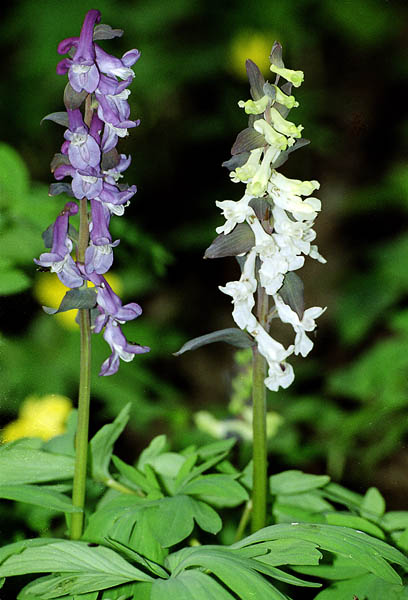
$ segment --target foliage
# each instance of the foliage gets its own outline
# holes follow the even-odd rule
[[[238,597],[244,600],[257,596],[280,600],[296,598],[296,587],[322,588],[314,598],[343,599],[350,589],[361,598],[377,599],[380,593],[402,599],[407,592],[408,511],[386,511],[384,500],[376,488],[371,488],[362,496],[330,481],[328,476],[313,475],[294,470],[270,476],[270,515],[276,523],[236,542],[218,545],[201,543],[210,536],[215,540],[232,507],[245,505],[251,485],[248,467],[242,474],[231,465],[229,454],[234,444],[233,439],[200,446],[192,446],[178,453],[170,451],[165,436],[159,435],[142,451],[134,467],[113,454],[113,446],[130,417],[127,406],[114,421],[97,432],[91,442],[91,475],[94,484],[101,484],[98,501],[88,505],[86,530],[81,541],[76,542],[46,537],[17,541],[0,549],[0,577],[7,578],[25,573],[50,573],[27,584],[17,597],[22,600],[73,599],[189,598],[223,600]],[[2,445],[0,455],[5,484],[0,486],[3,497],[69,514],[74,510],[66,493],[69,489],[73,472],[72,435],[64,434],[53,449],[40,439],[26,439]],[[69,486],[55,485],[64,478]],[[23,452],[26,470],[21,469]]]

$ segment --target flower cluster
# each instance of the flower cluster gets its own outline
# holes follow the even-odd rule
[[[237,325],[251,335],[268,364],[268,374],[264,384],[271,390],[288,387],[294,379],[293,367],[285,361],[292,353],[306,356],[314,345],[306,333],[315,330],[315,321],[326,309],[315,307],[303,310],[303,286],[299,277],[294,272],[303,266],[306,255],[321,262],[326,262],[313,243],[316,235],[312,225],[321,207],[320,200],[310,195],[319,188],[319,182],[289,179],[277,171],[291,152],[308,142],[300,138],[303,127],[287,120],[288,111],[299,104],[291,94],[292,86],[299,87],[303,80],[303,72],[284,68],[280,44],[275,43],[270,56],[272,72],[276,74],[275,84],[266,83],[255,63],[247,60],[247,70],[251,87],[252,99],[237,103],[249,116],[249,126],[238,135],[232,150],[232,158],[223,164],[229,168],[232,181],[246,183],[245,193],[239,201],[228,200],[216,203],[227,221],[215,231],[226,239],[216,242],[226,256],[227,239],[231,238],[230,253],[241,257],[242,273],[240,279],[220,287],[221,291],[231,296],[234,307],[232,315]],[[286,348],[269,334],[270,321],[274,316],[291,325],[295,333],[295,343]],[[253,313],[258,286],[262,286],[267,295],[272,297],[274,306],[262,324]],[[287,81],[282,86],[278,85],[281,78]]]
[[[131,120],[128,99],[130,92],[128,88],[134,77],[132,66],[141,55],[136,48],[125,53],[121,59],[109,55],[94,41],[121,36],[123,32],[101,24],[99,10],[88,10],[79,37],[66,38],[58,46],[58,54],[69,54],[57,66],[57,74],[68,74],[69,81],[64,92],[65,113],[54,113],[45,117],[66,126],[61,152],[54,157],[51,167],[57,182],[69,176],[72,182],[51,184],[50,196],[64,192],[86,206],[85,251],[80,253],[78,235],[69,218],[79,213],[78,202],[68,201],[49,231],[50,252],[43,253],[35,263],[56,273],[63,284],[72,289],[85,288],[90,281],[96,288],[93,329],[95,333],[102,332],[113,353],[102,365],[100,375],[111,375],[119,369],[119,359],[129,362],[135,355],[149,351],[149,347],[128,343],[119,325],[139,316],[142,310],[138,304],[132,303],[123,306],[121,300],[111,289],[104,276],[113,264],[113,250],[121,240],[112,241],[109,226],[112,214],[121,216],[130,199],[136,192],[136,185],[128,186],[119,182],[132,159],[116,150],[118,139],[128,134],[128,129],[139,125],[139,121]],[[76,259],[71,255],[75,245]],[[47,234],[44,238],[47,246]],[[84,102],[85,110],[81,111]]]

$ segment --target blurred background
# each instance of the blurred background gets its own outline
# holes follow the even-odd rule
[[[286,67],[305,71],[305,82],[295,95],[301,106],[291,112],[290,119],[302,124],[310,145],[292,155],[281,171],[289,177],[319,180],[323,209],[316,222],[319,250],[328,259],[327,266],[309,260],[303,270],[306,306],[328,306],[320,321],[313,351],[306,360],[291,358],[297,377],[290,389],[268,395],[271,472],[294,467],[330,476],[360,492],[372,484],[381,488],[389,509],[405,508],[408,491],[408,143],[408,3],[389,0],[280,0],[236,1],[172,0],[69,2],[21,0],[9,4],[0,23],[0,44],[2,48],[0,178],[0,421],[4,439],[59,431],[71,402],[76,403],[79,335],[72,313],[50,317],[42,311],[41,304],[57,307],[63,291],[53,274],[37,272],[32,259],[43,251],[41,232],[52,223],[66,200],[61,196],[48,198],[48,186],[53,180],[48,163],[63,141],[63,128],[51,122],[39,123],[46,114],[64,109],[62,99],[66,78],[56,75],[57,45],[62,38],[78,35],[86,10],[99,8],[103,22],[125,30],[123,38],[101,42],[106,50],[118,56],[134,46],[142,51],[130,97],[132,116],[141,118],[141,125],[119,144],[120,151],[134,157],[125,177],[139,188],[123,218],[112,218],[113,239],[119,238],[111,282],[125,302],[136,301],[143,305],[144,315],[124,328],[128,339],[151,347],[151,352],[125,365],[112,377],[98,378],[99,367],[111,351],[100,336],[94,336],[92,432],[114,416],[125,403],[132,402],[132,419],[121,445],[129,463],[154,434],[167,433],[174,447],[240,432],[239,461],[249,457],[248,397],[249,393],[248,355],[220,342],[176,358],[172,354],[188,339],[233,325],[230,299],[217,289],[239,275],[235,259],[203,260],[203,254],[223,220],[214,201],[241,198],[244,185],[231,183],[221,163],[228,158],[237,133],[246,126],[246,117],[236,102],[249,99],[244,60],[252,58],[268,78],[268,56],[274,40],[282,42]],[[33,415],[45,415],[35,431]]]

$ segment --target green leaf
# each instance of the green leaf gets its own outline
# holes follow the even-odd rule
[[[110,478],[109,465],[111,458],[114,444],[126,426],[129,418],[130,408],[130,402],[121,411],[113,422],[102,427],[94,436],[90,442],[90,450],[91,470],[92,476],[95,480],[103,482]]]
[[[140,470],[143,470],[144,466],[150,459],[159,455],[164,452],[167,446],[167,440],[166,436],[162,434],[163,435],[156,436],[150,443],[141,453],[139,457],[137,465]]]
[[[289,470],[270,477],[270,489],[272,494],[285,494],[285,495],[305,492],[325,486],[330,481],[330,477],[325,475],[317,475],[307,474],[297,470]]]
[[[229,328],[220,330],[191,339],[182,346],[179,351],[173,353],[174,356],[178,356],[189,350],[194,350],[200,347],[216,342],[223,341],[239,348],[246,348],[254,346],[255,343],[252,337],[240,329],[236,328]]]
[[[177,556],[168,562],[166,558],[166,565],[169,564],[177,565],[172,573],[172,577],[177,578],[181,572],[193,566],[205,568],[209,570],[229,588],[234,592],[243,600],[252,600],[255,598],[267,598],[273,600],[286,600],[288,599],[254,569],[262,566],[258,563],[248,558],[243,558],[237,553],[231,552],[230,548],[203,547],[195,548],[192,552],[179,552],[181,561],[176,564]]]
[[[151,600],[234,600],[235,596],[233,596],[212,578],[208,575],[197,570],[189,570],[171,579],[155,581],[152,587],[151,596]]]
[[[326,513],[326,520],[328,524],[348,527],[366,532],[367,533],[381,539],[385,539],[385,536],[382,530],[377,526],[371,522],[361,517],[349,513],[333,512]]]
[[[30,287],[31,283],[30,279],[22,270],[15,268],[11,268],[6,270],[1,268],[0,273],[0,295],[8,295],[15,294],[21,292]]]
[[[356,566],[360,566],[391,583],[401,583],[400,577],[392,567],[386,561],[394,562],[408,569],[408,558],[394,548],[384,542],[362,532],[343,527],[319,524],[307,524],[294,523],[290,524],[280,524],[265,528],[237,543],[231,548],[240,548],[246,545],[273,539],[290,538],[300,539],[316,543],[321,548],[337,554],[351,558]]]
[[[391,584],[370,574],[366,574],[352,579],[348,579],[344,581],[337,582],[317,595],[314,600],[341,600],[357,598],[361,600],[403,600],[407,598],[406,591],[403,586],[395,584]]]
[[[361,516],[370,519],[375,520],[380,518],[384,515],[386,506],[385,501],[378,489],[374,487],[370,487],[367,491],[363,499],[361,506],[360,512]]]
[[[206,250],[204,256],[205,259],[210,259],[223,257],[236,256],[248,252],[255,244],[255,236],[250,226],[246,223],[238,223],[230,233],[226,234],[222,233],[215,238],[211,244]]]
[[[203,459],[211,457],[217,454],[222,454],[225,452],[229,452],[236,442],[236,439],[232,438],[229,439],[212,442],[201,447],[197,451],[199,457]]]
[[[65,128],[69,128],[69,122],[68,113],[65,111],[61,112],[57,112],[51,113],[47,115],[41,120],[40,125],[43,121],[48,120],[52,121],[65,127]]]
[[[215,504],[218,506],[235,506],[247,500],[248,495],[244,487],[234,480],[231,476],[220,474],[209,474],[197,478],[186,484],[182,489],[183,494],[197,495],[211,504]]]
[[[331,501],[343,504],[351,510],[359,510],[363,497],[359,494],[348,489],[334,482],[330,482],[322,489],[320,493],[326,498]]]
[[[74,507],[70,499],[66,496],[56,491],[43,487],[31,485],[0,485],[0,498],[17,501],[44,507],[51,509],[70,513],[77,512],[81,512],[81,509]]]
[[[48,314],[54,314],[68,311],[74,309],[92,309],[96,304],[96,293],[95,288],[83,288],[85,289],[76,288],[68,291],[62,300],[58,309],[43,306],[43,310]]]
[[[408,528],[408,511],[389,511],[381,518],[380,525],[387,531],[393,531]]]
[[[168,578],[168,574],[162,566],[140,554],[134,550],[130,548],[124,544],[113,539],[107,538],[108,543],[115,549],[126,555],[129,559],[135,562],[148,569],[152,573],[157,576],[163,578]]]
[[[222,526],[222,521],[217,512],[210,506],[204,502],[191,498],[193,505],[194,518],[197,524],[201,529],[210,533],[215,534],[221,530]]]
[[[9,556],[0,566],[0,577],[35,573],[54,572],[67,573],[89,577],[95,576],[103,582],[103,576],[112,576],[112,578],[123,579],[116,584],[128,581],[152,581],[151,577],[130,564],[114,551],[100,546],[91,548],[86,542],[58,541],[37,547],[28,547],[20,553]],[[83,591],[90,591],[107,588],[107,584],[100,587],[96,587]],[[80,589],[74,593],[81,593]],[[67,589],[65,593],[71,593]]]
[[[147,518],[153,535],[165,549],[178,543],[190,535],[194,526],[194,504],[188,496],[179,495],[174,497],[166,497],[161,499],[152,507],[147,511]]]
[[[179,454],[171,452],[165,452],[157,456],[147,460],[145,464],[148,464],[160,475],[172,478],[176,477],[179,471],[185,462],[186,458]]]
[[[46,452],[21,445],[15,445],[13,443],[0,446],[0,485],[35,483],[57,480],[69,479],[73,477],[74,467],[74,461],[72,457]]]
[[[134,484],[137,488],[148,494],[152,492],[158,488],[152,485],[146,477],[135,468],[127,464],[119,458],[112,454],[112,461],[114,465],[118,470],[121,475],[130,482]]]
[[[301,540],[287,539],[278,539],[267,544],[268,553],[256,559],[271,566],[290,565],[318,565],[322,555],[315,543]]]

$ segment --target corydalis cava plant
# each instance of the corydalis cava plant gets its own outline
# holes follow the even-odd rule
[[[275,43],[270,56],[271,70],[276,75],[274,84],[265,81],[257,66],[249,59],[246,64],[252,99],[237,103],[249,116],[248,127],[240,132],[232,148],[232,158],[223,164],[229,169],[232,182],[247,184],[241,200],[216,202],[227,221],[215,231],[220,234],[206,251],[206,257],[233,255],[238,257],[242,270],[240,279],[219,287],[221,291],[231,296],[234,307],[232,315],[236,325],[250,335],[259,352],[267,360],[268,372],[264,381],[267,388],[274,391],[281,387],[286,388],[294,381],[293,367],[285,360],[292,354],[308,355],[314,344],[306,334],[316,329],[315,319],[326,310],[315,306],[304,311],[303,296],[303,284],[295,272],[302,267],[306,256],[325,262],[313,242],[316,236],[313,229],[314,221],[321,208],[320,200],[310,195],[319,188],[319,182],[289,179],[277,170],[286,160],[290,153],[309,142],[301,138],[302,127],[286,119],[289,111],[299,105],[291,93],[293,87],[299,87],[303,80],[303,72],[285,68],[282,59],[282,49],[279,43]],[[275,318],[290,324],[295,332],[294,343],[286,348],[269,334],[271,322]],[[255,296],[256,292],[264,296],[256,307]],[[253,314],[254,306],[258,315]]]
[[[85,17],[80,36],[65,39],[58,45],[58,54],[69,55],[57,64],[57,74],[68,75],[69,80],[64,93],[65,112],[53,113],[44,118],[66,126],[61,150],[52,160],[51,169],[58,183],[50,185],[50,196],[65,193],[77,201],[68,201],[59,215],[43,236],[48,251],[35,260],[36,264],[57,274],[61,282],[70,289],[58,310],[91,309],[93,333],[102,332],[113,353],[102,364],[100,375],[112,375],[119,369],[119,359],[129,362],[138,354],[149,351],[148,347],[129,343],[120,329],[122,324],[139,316],[143,309],[134,302],[124,305],[104,277],[113,263],[113,249],[119,244],[119,240],[113,241],[109,230],[111,215],[122,216],[125,208],[136,191],[136,186],[119,183],[131,161],[130,155],[119,154],[116,148],[118,139],[128,135],[128,129],[139,125],[139,120],[130,120],[130,108],[127,100],[130,93],[128,88],[134,77],[133,65],[141,55],[136,48],[126,52],[121,59],[107,54],[95,41],[121,37],[123,31],[100,23],[99,10],[89,10]],[[70,222],[70,218],[80,213],[79,233]],[[71,178],[70,183],[61,181],[67,177]],[[95,288],[87,288],[88,283],[94,284]]]

